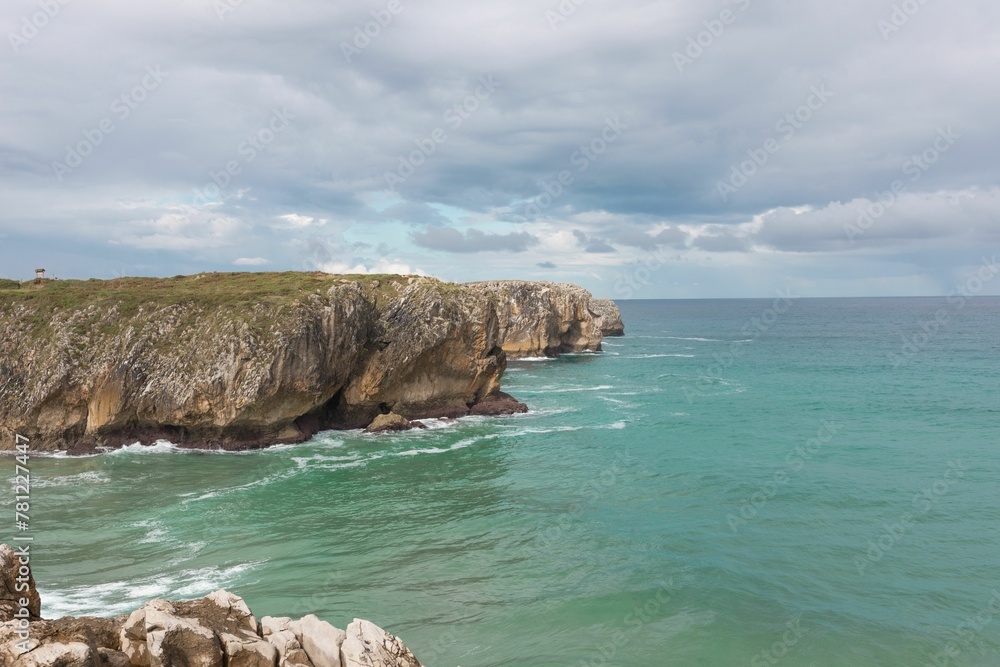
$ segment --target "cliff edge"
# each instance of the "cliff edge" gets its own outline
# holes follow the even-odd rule
[[[16,433],[31,439],[33,450],[60,449],[75,451],[166,439],[178,444],[236,449],[303,440],[322,429],[366,427],[378,416],[392,412],[408,419],[508,413],[527,409],[499,389],[507,358],[600,350],[604,317],[591,307],[591,293],[572,285],[520,281],[456,284],[425,278],[397,276],[342,276],[319,273],[236,273],[183,276],[168,279],[130,278],[107,281],[53,281],[0,290],[0,340],[5,341],[0,364],[0,449],[12,449]]]

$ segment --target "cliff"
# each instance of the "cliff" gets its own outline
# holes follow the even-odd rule
[[[624,336],[624,326],[619,309],[615,303],[608,299],[593,299],[590,303],[590,309],[599,319],[599,327],[603,336]]]
[[[112,618],[87,617],[46,620],[39,617],[39,598],[32,578],[30,589],[22,592],[18,585],[21,560],[12,546],[0,545],[0,665],[13,667],[423,667],[401,640],[367,620],[355,619],[343,631],[310,614],[297,621],[284,617],[263,617],[258,621],[242,599],[222,589],[197,600],[174,602],[153,599],[129,615]]]
[[[33,449],[84,449],[166,439],[181,445],[239,448],[300,441],[323,429],[365,427],[377,416],[391,412],[408,419],[512,412],[526,409],[499,389],[508,356],[535,356],[601,349],[601,318],[590,308],[591,294],[573,285],[515,282],[452,284],[429,278],[394,276],[340,276],[317,273],[238,273],[104,281],[53,281],[0,291],[0,340],[5,341],[0,364],[0,449],[13,449],[16,433],[31,439]]]

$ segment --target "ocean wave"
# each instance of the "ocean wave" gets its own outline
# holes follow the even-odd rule
[[[286,479],[297,474],[303,468],[296,468],[287,470],[261,478],[245,484],[215,490],[196,497],[187,497],[181,501],[181,505],[186,505],[195,502],[228,495],[234,493],[255,488],[269,485]]]
[[[46,617],[95,615],[106,616],[128,613],[136,609],[140,604],[155,598],[170,598],[175,599],[200,597],[220,588],[231,587],[239,577],[266,561],[257,561],[226,567],[212,567],[182,570],[177,572],[89,586],[73,586],[62,589],[50,589],[40,586],[38,591],[45,602]]]
[[[632,355],[625,357],[631,359],[641,359],[664,358],[676,357],[677,358],[696,358],[697,355],[693,354],[669,353],[663,353],[661,354],[648,354]]]
[[[674,340],[694,341],[699,342],[708,342],[731,343],[748,343],[753,342],[753,339],[730,340],[709,338],[697,337],[688,337],[666,336],[665,339]]]
[[[396,456],[414,456],[424,454],[439,454],[466,448],[484,440],[489,440],[494,439],[498,436],[494,434],[492,435],[472,437],[461,440],[446,448],[441,448],[437,447],[408,450],[394,454]]]
[[[67,486],[79,486],[89,484],[105,484],[111,482],[111,477],[106,471],[88,471],[82,473],[53,477],[32,476],[32,486],[39,488],[58,487]]]
[[[592,391],[602,391],[616,388],[611,385],[599,385],[591,387],[547,387],[534,390],[526,390],[522,389],[517,393],[526,394],[557,393],[587,392]]]

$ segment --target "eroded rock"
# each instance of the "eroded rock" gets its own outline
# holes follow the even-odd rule
[[[16,549],[3,543],[0,547],[0,622],[12,620],[24,608],[30,619],[38,619],[40,615],[40,600],[30,568],[30,558],[19,556]]]
[[[370,622],[362,619],[355,619],[347,628],[345,639],[341,648],[342,667],[423,667],[401,640]]]
[[[405,431],[413,428],[409,420],[398,414],[391,412],[387,414],[381,414],[375,417],[373,421],[366,427],[365,431],[371,433],[379,433]]]

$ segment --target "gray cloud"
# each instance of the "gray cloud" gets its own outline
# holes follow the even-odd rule
[[[170,275],[185,271],[224,269],[236,260],[268,259],[270,269],[306,268],[315,264],[418,267],[446,278],[490,278],[494,263],[427,255],[423,247],[462,253],[506,252],[505,271],[530,275],[548,261],[592,288],[612,283],[616,272],[651,249],[745,258],[743,266],[766,275],[777,262],[805,284],[855,290],[798,263],[794,253],[835,253],[882,286],[899,273],[944,275],[1000,236],[997,205],[1000,88],[988,85],[1000,65],[1000,5],[982,0],[928,3],[886,40],[877,24],[892,13],[892,1],[747,3],[734,22],[679,71],[676,57],[720,10],[694,1],[586,3],[553,31],[545,14],[551,6],[524,0],[475,7],[450,0],[412,2],[348,61],[342,48],[371,17],[371,3],[300,0],[292,13],[275,0],[240,3],[220,18],[213,3],[181,4],[150,0],[139,11],[108,0],[66,4],[36,35],[0,53],[5,85],[0,120],[0,262],[11,275],[28,275],[37,263],[56,265],[63,276],[101,276],[116,271]],[[897,180],[905,181],[905,194],[863,234],[850,239],[844,228]],[[0,31],[17,35],[37,5],[14,1],[0,10]],[[711,280],[692,264],[670,282],[709,285],[725,295],[726,267]],[[598,140],[608,118],[624,123],[620,138],[603,146]],[[942,127],[959,135],[952,146],[927,160]],[[830,99],[797,120],[816,86],[831,91]],[[538,215],[524,216],[527,203],[547,198]],[[407,174],[387,193],[386,173]],[[718,187],[735,179],[741,184],[723,198]],[[482,76],[500,84],[482,96]]]
[[[521,232],[514,232],[507,234],[489,233],[474,229],[467,230],[464,234],[453,228],[437,228],[431,227],[422,232],[415,232],[412,236],[414,242],[421,247],[455,253],[500,252],[523,252],[538,241],[532,234]]]

